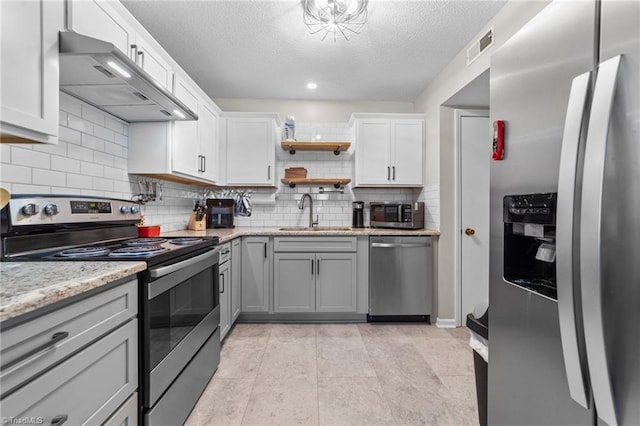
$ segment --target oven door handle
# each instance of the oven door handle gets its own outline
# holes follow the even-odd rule
[[[206,259],[212,255],[214,250],[216,252],[216,256],[219,249],[218,247],[212,251],[208,251],[202,254],[184,261],[174,264],[149,270],[151,278],[158,278],[162,277],[179,270],[190,267]],[[216,263],[217,261],[217,256],[216,257]]]

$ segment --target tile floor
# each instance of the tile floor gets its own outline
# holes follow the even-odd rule
[[[469,331],[465,328],[443,330],[424,324],[237,324],[223,344],[219,368],[187,421],[186,425],[331,425],[350,424],[375,425],[478,425],[472,355],[468,342]]]

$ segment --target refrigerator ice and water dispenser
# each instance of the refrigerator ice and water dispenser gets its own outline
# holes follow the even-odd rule
[[[556,216],[557,193],[552,193],[512,195],[503,198],[504,244],[504,279],[509,282],[536,292],[557,300],[555,252]]]

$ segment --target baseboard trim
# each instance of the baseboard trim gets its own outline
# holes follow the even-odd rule
[[[451,319],[447,318],[439,318],[439,316],[436,320],[436,327],[441,328],[456,328],[457,326],[457,322],[455,318]]]

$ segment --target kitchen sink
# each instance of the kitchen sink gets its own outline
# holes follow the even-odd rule
[[[295,226],[293,227],[287,227],[279,228],[279,230],[284,231],[350,231],[353,229],[350,227],[333,227],[329,226],[309,227]]]

